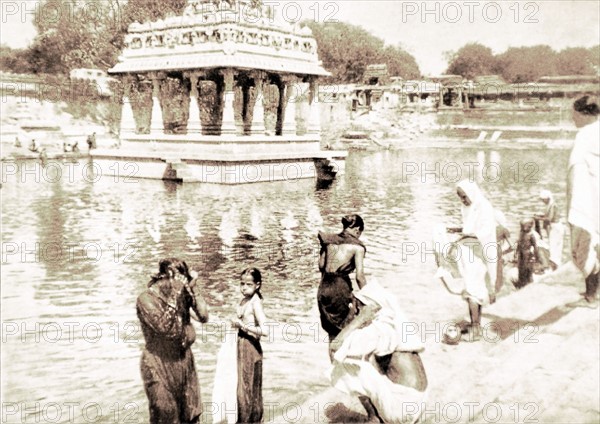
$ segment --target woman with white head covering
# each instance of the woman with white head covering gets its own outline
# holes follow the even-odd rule
[[[571,230],[571,246],[573,261],[580,270],[585,278],[586,288],[584,298],[570,306],[578,306],[597,307],[598,303],[597,297],[598,281],[600,270],[600,248],[599,244],[600,234],[599,192],[600,146],[600,105],[597,97],[583,96],[574,103],[573,119],[579,131],[577,135],[570,155],[567,190],[568,220]]]
[[[462,220],[462,241],[466,238],[476,238],[479,244],[471,243],[472,252],[484,262],[487,270],[483,278],[470,278],[465,275],[465,296],[469,305],[469,310],[472,324],[471,328],[473,339],[479,340],[481,332],[481,305],[494,302],[496,293],[498,252],[497,233],[497,224],[496,212],[491,204],[483,194],[477,184],[467,180],[463,180],[457,186],[457,193],[463,204],[461,208]]]
[[[535,218],[542,221],[544,230],[545,230],[548,241],[550,256],[551,266],[554,271],[562,262],[562,254],[564,234],[564,227],[559,221],[560,216],[552,194],[549,190],[542,190],[540,193],[540,199],[545,203],[546,207],[543,213],[535,214]]]

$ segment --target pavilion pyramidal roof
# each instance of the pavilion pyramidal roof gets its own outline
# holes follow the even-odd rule
[[[190,0],[182,16],[173,16],[153,22],[130,24],[125,40],[125,47],[117,64],[108,72],[113,74],[126,73],[140,73],[154,71],[197,70],[213,68],[231,68],[268,71],[282,73],[324,76],[330,75],[322,66],[317,53],[317,44],[309,28],[290,23],[275,15],[273,8],[251,0]]]

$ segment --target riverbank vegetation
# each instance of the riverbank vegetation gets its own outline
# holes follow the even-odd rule
[[[490,48],[478,43],[469,43],[454,52],[446,53],[449,64],[447,70],[448,74],[460,75],[468,79],[484,75],[501,75],[505,81],[512,83],[535,82],[544,76],[597,75],[600,71],[600,45],[591,48],[573,47],[557,51],[546,45],[541,45],[526,47],[512,47],[500,54],[494,55]]]

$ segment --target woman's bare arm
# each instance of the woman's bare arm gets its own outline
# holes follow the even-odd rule
[[[325,272],[326,264],[326,248],[322,247],[320,253],[318,266],[321,273]]]
[[[194,278],[190,283],[186,285],[188,292],[192,297],[193,303],[191,308],[193,312],[191,315],[194,319],[202,323],[208,322],[208,307],[206,302],[201,295],[196,293],[199,289],[198,290],[197,278]]]
[[[253,301],[252,305],[253,309],[253,312],[257,325],[244,325],[240,328],[245,332],[258,337],[268,337],[269,335],[268,327],[266,325],[266,316],[264,312],[263,306],[261,301]]]
[[[356,280],[359,287],[360,288],[364,287],[367,283],[366,278],[364,274],[364,262],[365,250],[362,246],[358,246],[354,258],[355,262],[356,276]]]

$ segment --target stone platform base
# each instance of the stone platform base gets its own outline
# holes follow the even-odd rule
[[[334,179],[336,175],[344,174],[346,151],[324,151],[293,153],[284,154],[263,152],[256,154],[232,155],[213,153],[206,153],[202,155],[177,155],[173,153],[146,152],[107,149],[91,151],[94,166],[101,175],[117,178],[134,180],[138,178],[156,179],[186,182],[197,182],[221,184],[239,184],[272,181],[293,180],[304,178],[314,178],[325,181]]]

